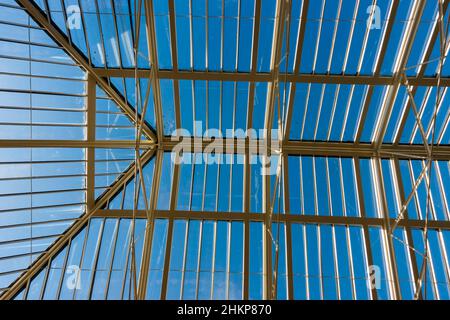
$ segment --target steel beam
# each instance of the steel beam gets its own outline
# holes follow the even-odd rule
[[[293,301],[294,297],[294,285],[293,264],[292,253],[293,255],[292,246],[292,224],[289,220],[285,223],[286,237],[286,255],[287,273],[288,299]],[[288,214],[290,213],[290,202],[289,183],[288,163],[288,157],[284,156],[280,161],[283,161],[283,197],[285,213]]]
[[[416,253],[413,249],[413,240],[411,228],[406,222],[405,227],[406,240],[409,246],[407,249],[409,261],[411,267],[414,284],[414,293],[416,290],[415,286],[418,282],[419,278],[419,270],[417,264]],[[397,186],[399,195],[399,199],[398,199],[400,206],[405,203],[405,193],[403,185],[403,181],[401,175],[399,159],[395,157],[393,161],[394,175],[393,180],[396,181]],[[407,208],[403,214],[403,221],[409,221],[408,210]],[[422,294],[420,291],[420,298]]]
[[[307,17],[309,5],[309,0],[305,0],[302,5],[301,12],[301,16],[299,28],[299,34],[297,42],[296,55],[294,70],[294,74],[298,75],[299,73],[304,42],[305,31],[306,27]],[[283,134],[284,140],[288,140],[290,135],[290,130],[292,121],[292,117],[295,99],[296,85],[297,82],[295,82],[291,85],[289,98],[288,103],[287,113],[285,121],[285,126]]]
[[[361,172],[360,168],[359,157],[354,160],[355,165],[356,187],[357,185],[359,209],[361,213],[361,217],[366,218],[366,212],[364,199],[363,192],[363,185],[361,177]],[[363,225],[364,242],[365,250],[367,257],[368,266],[374,265],[369,229],[369,225]],[[374,285],[371,289],[371,295],[373,300],[378,300],[378,294],[376,289]]]
[[[173,238],[173,229],[174,219],[170,217],[168,225],[168,229],[166,245],[164,258],[164,262],[162,280],[161,292],[160,299],[165,301],[167,292],[168,277],[170,264],[172,244]],[[169,210],[172,211],[176,210],[176,205],[178,197],[178,193],[180,174],[180,166],[178,162],[179,158],[176,154],[176,162],[174,166],[174,173],[171,186]]]
[[[161,179],[162,170],[161,170],[163,158],[163,151],[161,150],[156,151],[156,155],[153,178],[148,210],[145,210],[146,213],[147,223],[144,242],[143,245],[142,264],[139,276],[139,282],[138,286],[137,299],[144,300],[146,296],[149,266],[150,262],[154,229],[154,223],[155,215],[154,213],[156,208],[159,190],[159,186]]]
[[[229,81],[246,82],[271,82],[274,77],[272,72],[266,73],[241,72],[237,73],[217,71],[198,71],[158,70],[156,73],[157,79],[183,80]],[[395,78],[390,76],[372,75],[374,76],[364,75],[317,74],[301,74],[294,74],[282,75],[288,83],[306,83],[329,84],[360,85],[382,85],[386,86],[395,84]],[[135,73],[134,69],[95,68],[96,73],[104,77],[114,77],[135,78]],[[413,86],[436,86],[438,81],[436,77],[427,77],[423,76],[411,76],[407,77],[409,83]],[[139,69],[137,75],[139,78],[150,78],[151,70]],[[450,87],[450,78],[445,77],[441,79],[441,87]]]
[[[163,137],[163,123],[161,95],[159,79],[157,70],[159,70],[158,64],[158,60],[156,42],[156,37],[155,24],[153,10],[153,0],[144,1],[146,15],[147,33],[148,38],[147,40],[148,44],[148,48],[151,58],[151,62],[150,79],[153,89],[153,94],[155,111],[156,125],[157,135],[158,141],[161,141]],[[173,29],[172,32],[176,32]]]
[[[136,141],[132,140],[0,140],[0,148],[112,148],[110,149],[119,148],[134,148],[136,145]],[[151,149],[156,148],[155,142],[148,140],[141,140],[140,147],[142,149]]]
[[[261,213],[229,212],[195,211],[175,210],[176,211],[166,210],[155,210],[154,215],[155,219],[179,219],[221,221],[247,221],[264,222],[265,215]],[[274,219],[278,220],[282,223],[319,224],[349,225],[362,226],[374,226],[382,227],[386,222],[386,218],[351,217],[347,216],[330,216],[308,215],[294,214],[274,214]],[[114,210],[102,209],[95,212],[91,217],[116,218],[132,218],[132,210]],[[410,219],[406,220],[401,220],[398,225],[400,227],[419,228],[424,228],[425,224],[425,220]],[[428,222],[428,228],[435,229],[450,230],[450,221],[444,221],[432,220]],[[146,214],[145,210],[136,210],[136,219],[146,219]],[[394,224],[395,220],[391,218],[388,223]]]
[[[271,150],[271,141],[272,139],[271,132],[275,110],[276,99],[279,93],[279,70],[284,32],[284,28],[286,20],[286,10],[289,10],[288,1],[283,0],[277,2],[276,12],[276,16],[273,34],[272,48],[270,68],[273,78],[268,87],[268,92],[264,126],[265,131],[263,135],[265,144],[267,148],[263,153],[266,160],[270,160]],[[271,204],[270,175],[263,176],[263,211],[265,216],[264,227],[265,228],[263,240],[264,255],[263,253],[265,279],[264,294],[264,299],[273,299],[272,294],[272,273],[273,269],[272,260],[272,234],[271,232],[272,224],[270,212]]]
[[[88,98],[87,101],[87,141],[91,143],[95,143],[96,119],[96,83],[94,78],[90,75],[88,76],[87,91]],[[86,151],[87,164],[86,173],[87,171],[86,184],[87,188],[86,193],[87,211],[90,212],[94,208],[95,200],[95,147],[89,147]]]
[[[294,155],[311,155],[337,157],[352,157],[356,156],[363,157],[377,157],[377,151],[373,145],[369,144],[359,144],[343,142],[318,142],[296,141],[287,141],[281,146],[285,154]],[[218,153],[237,153],[244,154],[248,149],[252,153],[261,153],[254,146],[265,142],[261,140],[235,139],[224,139],[220,138],[214,139],[207,138],[196,140],[188,138],[181,138],[179,142],[170,138],[165,138],[161,144],[160,148],[165,151],[174,151],[178,148],[182,148],[186,151],[189,150],[194,151],[195,143],[199,143],[199,149],[204,150],[212,147],[212,143],[216,146],[222,148],[221,152],[215,151]],[[97,140],[93,141],[81,140],[0,140],[0,148],[112,148],[134,148],[136,144],[134,140]],[[425,158],[427,155],[423,145],[403,145],[383,144],[379,150],[380,156],[388,158],[395,156],[404,159]],[[450,146],[444,145],[433,145],[433,159],[438,160],[450,160]],[[145,140],[140,142],[140,148],[144,150],[157,148],[154,142]]]
[[[244,265],[243,296],[244,299],[249,299],[250,257],[250,222],[246,221],[244,225]],[[261,1],[256,1],[255,6],[255,19],[252,45],[251,68],[251,73],[256,75],[259,38],[259,34],[261,19]],[[244,212],[246,213],[250,212],[251,184],[251,174],[250,161],[251,157],[249,148],[245,150],[244,177],[244,193],[243,197],[244,203]],[[250,85],[247,118],[247,128],[253,128],[253,117],[255,98],[256,83],[252,82]],[[252,138],[249,134],[247,134],[246,141]]]
[[[396,257],[392,239],[390,235],[391,225],[391,219],[390,219],[383,178],[381,162],[381,158],[375,158],[373,165],[373,171],[375,178],[375,188],[377,191],[377,204],[379,212],[381,212],[381,217],[384,222],[382,229],[383,248],[388,267],[388,273],[390,276],[389,286],[392,300],[401,300],[401,293],[399,281],[399,275],[396,261]]]

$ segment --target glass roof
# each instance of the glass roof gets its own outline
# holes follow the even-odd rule
[[[446,57],[450,49],[448,33],[440,34],[450,23],[449,2],[428,1],[360,0],[281,1],[271,0],[160,0],[156,1],[96,0],[0,0],[0,294],[17,299],[138,299],[320,299],[412,299],[421,294],[436,299],[449,299],[450,268],[446,257],[450,252],[450,93],[450,63]],[[429,287],[417,287],[418,274],[425,259],[405,247],[423,252],[429,246]],[[380,288],[368,288],[367,268],[374,263],[383,275]],[[74,266],[79,269],[82,288],[70,289],[66,284]],[[243,144],[236,150],[207,148],[209,141],[227,147]],[[190,146],[192,137],[194,148],[178,151],[178,141]],[[263,160],[270,161],[271,174],[267,175]]]

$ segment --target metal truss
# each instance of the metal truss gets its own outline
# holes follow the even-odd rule
[[[243,299],[249,299],[249,289],[250,221],[258,221],[264,223],[264,299],[274,299],[272,271],[275,263],[272,259],[273,240],[269,232],[274,221],[286,226],[286,251],[292,253],[291,223],[359,226],[363,228],[365,250],[369,266],[373,263],[368,227],[381,227],[383,231],[383,248],[389,262],[389,290],[393,299],[402,299],[391,231],[392,225],[405,228],[407,244],[412,244],[412,228],[450,230],[450,221],[430,221],[409,219],[407,209],[403,213],[401,219],[389,218],[381,164],[382,159],[391,159],[394,164],[395,180],[402,204],[406,203],[399,165],[399,159],[425,159],[450,161],[450,145],[432,145],[433,151],[431,159],[425,145],[400,145],[399,141],[412,101],[406,107],[394,144],[382,143],[398,90],[405,80],[403,74],[426,1],[418,0],[412,10],[408,27],[401,44],[393,77],[380,76],[380,72],[398,4],[394,4],[389,15],[389,20],[377,60],[374,74],[370,76],[360,75],[300,74],[299,71],[309,0],[303,1],[300,30],[293,74],[283,74],[279,67],[283,54],[283,34],[291,3],[287,0],[278,1],[277,5],[270,73],[258,73],[256,67],[261,9],[261,2],[256,0],[255,29],[253,36],[251,72],[247,73],[184,71],[178,69],[175,26],[174,1],[169,1],[173,71],[158,70],[153,0],[144,1],[151,66],[151,70],[96,68],[73,45],[70,41],[35,4],[26,0],[16,0],[28,13],[88,74],[87,103],[87,139],[82,141],[62,140],[0,140],[0,148],[49,147],[87,148],[87,211],[2,294],[1,299],[12,299],[94,217],[103,218],[146,219],[150,227],[146,229],[141,271],[135,294],[135,299],[145,299],[153,235],[153,223],[155,219],[168,219],[168,232],[163,271],[161,299],[166,299],[174,219],[192,220],[244,221],[244,236]],[[286,108],[286,119],[279,148],[272,147],[270,134],[259,140],[245,139],[197,139],[190,137],[175,139],[163,135],[163,109],[159,84],[161,79],[174,79],[174,100],[177,129],[181,127],[180,112],[179,80],[240,81],[250,82],[248,123],[252,123],[252,114],[256,82],[269,82],[269,88],[265,125],[266,129],[271,128],[276,112],[276,102],[280,82],[292,83]],[[172,151],[181,144],[195,152],[201,152],[213,142],[223,147],[224,153],[238,153],[244,155],[244,209],[242,213],[178,211],[176,205],[180,175],[180,166],[175,164],[172,178],[169,210],[156,210],[158,187],[162,178],[162,154]],[[353,157],[355,162],[360,217],[305,215],[290,214],[288,176],[288,155],[300,155],[334,157]],[[371,86],[360,118],[356,142],[314,142],[289,140],[294,95],[298,83],[365,85]],[[150,139],[137,142],[133,140],[109,141],[98,141],[95,136],[95,93],[97,84],[111,97],[135,125],[140,121],[139,115],[107,81],[107,77],[149,78],[153,87],[156,121],[156,132],[143,122],[142,131]],[[263,181],[264,214],[250,212],[250,156],[261,152],[254,146],[259,144],[267,146],[262,155],[280,154],[281,172],[278,180],[283,189],[283,202],[286,214],[269,214],[273,204],[271,199],[270,178],[266,177]],[[94,199],[95,148],[130,148],[144,151],[99,198]],[[116,195],[125,184],[133,179],[152,158],[156,162],[150,197],[145,210],[113,210],[105,209],[106,204]],[[364,144],[359,141],[373,89],[377,85],[389,86],[389,91],[376,127],[373,144]],[[361,158],[373,158],[378,207],[382,209],[378,218],[370,218],[366,216],[359,162]],[[424,68],[420,67],[417,77],[405,77],[414,95],[418,86],[433,86],[450,87],[450,78],[424,77]],[[429,59],[433,47],[439,36],[439,27],[436,23],[426,48],[423,63]],[[292,254],[287,254],[288,299],[293,299]],[[419,283],[420,271],[415,258],[416,253],[412,247],[408,247],[415,283]],[[377,290],[371,289],[371,299],[377,299]],[[441,9],[447,11],[448,1],[444,1]]]

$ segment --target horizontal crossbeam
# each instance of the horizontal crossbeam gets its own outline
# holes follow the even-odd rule
[[[351,217],[337,216],[301,215],[293,214],[274,214],[273,220],[283,223],[289,222],[292,223],[317,224],[349,225],[362,226],[383,226],[387,221],[383,218]],[[183,211],[156,210],[154,214],[155,219],[177,219],[200,220],[231,221],[264,221],[264,214],[258,213],[228,212],[205,212]],[[126,218],[131,219],[133,216],[133,210],[106,210],[97,210],[92,217],[103,218]],[[425,220],[415,220],[403,219],[398,222],[398,227],[424,228],[425,224]],[[450,221],[428,221],[428,228],[450,230]],[[146,214],[145,210],[136,210],[136,218],[141,219],[146,219]],[[395,223],[395,219],[391,219],[391,224]]]
[[[209,71],[205,72],[201,71],[190,71],[160,70],[155,73],[159,79],[190,80],[227,81],[252,82],[272,82],[274,77],[273,73],[243,73],[219,72]],[[334,84],[363,85],[392,85],[396,83],[394,77],[386,76],[352,75],[311,74],[289,74],[282,77],[288,82],[305,83]],[[94,71],[103,77],[116,77],[135,78],[136,74],[134,69],[109,69],[96,68]],[[437,78],[433,77],[420,77],[410,76],[407,81],[413,86],[436,86],[438,82]],[[151,71],[140,69],[137,73],[138,78],[149,78]],[[450,78],[441,78],[441,86],[446,87],[450,86]]]

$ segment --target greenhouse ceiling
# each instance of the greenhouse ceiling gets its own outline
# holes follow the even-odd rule
[[[450,299],[450,99],[449,24],[449,0],[406,1],[386,0],[157,0],[0,0],[0,299],[140,299]]]

